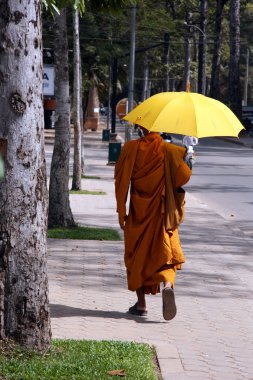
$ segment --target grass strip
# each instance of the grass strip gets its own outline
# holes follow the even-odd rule
[[[48,229],[48,238],[66,239],[87,240],[98,240],[117,241],[121,240],[119,233],[115,230],[111,228],[102,228],[90,227],[76,226],[78,227],[62,228],[56,228]]]
[[[81,177],[85,179],[101,179],[101,177],[97,176],[82,175]]]
[[[85,175],[81,175],[81,178],[84,179],[96,179],[100,180],[102,178],[98,176]],[[73,176],[70,176],[70,178],[73,178]]]
[[[2,377],[7,380],[39,380],[43,379],[58,380],[101,380],[116,379],[120,377],[109,375],[109,372],[122,370],[124,380],[155,380],[159,379],[159,375],[158,370],[155,364],[155,354],[153,348],[145,344],[117,341],[68,340],[53,340],[51,349],[42,354],[27,350],[7,341],[0,341],[0,372]]]
[[[106,193],[102,191],[97,191],[81,190],[70,190],[69,193],[71,194],[75,194],[84,195],[82,194],[88,195],[86,194],[93,195],[106,195]]]

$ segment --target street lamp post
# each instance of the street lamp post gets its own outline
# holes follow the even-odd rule
[[[200,32],[199,45],[198,69],[198,92],[204,94],[205,94],[206,88],[206,56],[205,52],[206,48],[206,35],[204,31],[199,27],[197,25],[185,23],[183,24],[187,27],[196,29]]]

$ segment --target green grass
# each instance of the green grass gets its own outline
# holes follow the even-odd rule
[[[102,191],[97,191],[81,190],[70,190],[69,193],[72,194],[78,194],[82,195],[84,194],[88,195],[86,194],[93,195],[105,195],[106,193]]]
[[[159,378],[157,369],[154,363],[155,354],[153,349],[149,345],[129,342],[113,341],[54,340],[51,349],[42,354],[37,353],[33,351],[26,350],[7,342],[0,342],[0,373],[3,378],[7,380],[99,380],[117,379],[121,377],[117,376],[112,376],[107,373],[110,371],[123,369],[125,374],[123,378],[127,380],[156,380]]]
[[[100,240],[117,241],[121,240],[119,233],[115,230],[111,228],[102,228],[88,227],[76,226],[78,227],[64,228],[53,228],[48,230],[48,238],[66,239],[89,240]]]
[[[82,175],[82,178],[87,179],[102,179],[98,176],[92,176],[86,175]]]
[[[81,178],[84,179],[101,179],[101,177],[97,176],[85,175],[81,175]],[[73,178],[73,176],[70,176],[70,178]]]

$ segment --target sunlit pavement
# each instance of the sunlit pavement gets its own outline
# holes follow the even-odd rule
[[[108,339],[144,342],[155,345],[162,374],[164,380],[206,380],[232,380],[253,379],[253,331],[252,326],[253,304],[253,281],[252,238],[241,233],[229,222],[200,202],[192,194],[187,194],[186,213],[185,223],[181,226],[181,240],[187,261],[182,271],[178,272],[175,290],[178,310],[176,318],[168,323],[163,320],[161,295],[148,296],[148,318],[133,317],[125,312],[135,301],[135,294],[127,290],[123,254],[123,241],[117,242],[60,240],[48,239],[48,261],[53,338],[96,339]],[[102,131],[85,133],[85,153],[86,175],[91,176],[99,176],[101,179],[83,179],[83,189],[105,191],[107,195],[71,195],[71,207],[77,222],[83,225],[118,228],[114,194],[113,166],[108,166],[108,142],[102,142]],[[48,163],[52,150],[52,131],[46,134],[46,151]]]

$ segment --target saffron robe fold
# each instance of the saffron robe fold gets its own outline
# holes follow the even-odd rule
[[[184,161],[185,149],[172,144],[165,143],[158,133],[149,133],[148,135],[140,139],[127,142],[124,146],[115,168],[115,190],[119,219],[121,223],[126,220],[124,231],[125,243],[125,263],[127,271],[128,289],[134,291],[141,287],[146,294],[155,294],[160,291],[160,282],[169,281],[169,271],[172,267],[180,269],[185,260],[179,239],[178,228],[183,219],[184,213],[184,191],[181,187],[188,181],[192,172]],[[130,186],[130,202],[128,216],[125,208]]]

